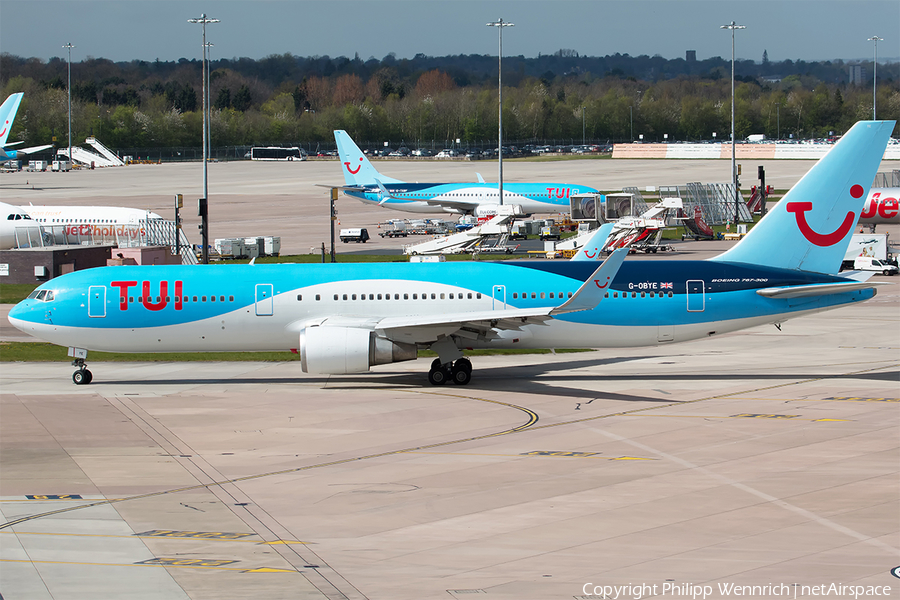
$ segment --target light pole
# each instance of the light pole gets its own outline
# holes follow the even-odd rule
[[[871,37],[867,39],[874,42],[874,50],[873,73],[873,120],[877,119],[876,118],[876,105],[877,63],[877,41],[883,41],[883,38],[876,36]]]
[[[207,159],[211,159],[211,136],[210,113],[210,99],[211,95],[210,84],[210,49],[214,44],[206,42],[204,46],[206,54],[205,83],[207,91],[206,93],[205,116],[206,137],[207,151]]]
[[[504,22],[501,17],[497,22],[492,22],[485,24],[488,26],[497,27],[499,36],[498,69],[498,155],[499,180],[499,204],[503,205],[503,180],[502,157],[502,31],[504,27],[511,27],[515,24]]]
[[[585,107],[583,106],[581,107],[583,126],[583,133],[582,146],[585,146]]]
[[[630,135],[631,141],[634,141],[633,126],[633,106],[629,106],[630,116]]]
[[[68,92],[68,151],[67,160],[71,167],[72,161],[72,143],[71,139],[72,135],[72,129],[71,125],[72,121],[71,100],[71,49],[76,47],[70,43],[68,43],[62,47],[68,49],[68,82],[67,86]]]
[[[208,264],[208,222],[207,209],[208,205],[207,140],[208,133],[207,124],[208,90],[206,72],[206,23],[219,23],[219,19],[208,18],[204,12],[199,19],[188,19],[188,23],[198,23],[202,25],[202,68],[201,72],[202,86],[202,97],[201,104],[203,112],[203,193],[200,210],[202,221],[201,225],[202,239],[202,264]]]
[[[745,29],[745,26],[739,26],[733,21],[728,25],[720,26],[721,29],[727,29],[731,30],[732,36],[732,51],[731,92],[731,136],[732,148],[731,159],[732,180],[734,188],[735,198],[735,226],[737,226],[739,215],[739,197],[737,177],[736,158],[735,113],[735,58],[734,43],[735,37],[734,32],[738,29]]]

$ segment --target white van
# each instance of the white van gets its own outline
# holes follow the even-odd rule
[[[900,269],[896,266],[885,261],[881,261],[876,258],[864,256],[859,256],[854,261],[854,269],[862,271],[876,271],[888,276],[897,274]]]

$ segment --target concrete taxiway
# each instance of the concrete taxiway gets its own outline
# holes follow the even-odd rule
[[[719,585],[829,585],[900,586],[889,571],[900,563],[899,418],[900,283],[881,277],[887,283],[869,303],[771,326],[679,345],[571,354],[477,357],[471,386],[427,387],[428,360],[377,367],[369,374],[329,377],[304,375],[298,363],[93,363],[94,384],[75,388],[67,364],[3,364],[0,397],[0,588],[5,599],[90,598],[341,598],[400,599],[489,597],[527,599],[602,597],[603,586],[647,585],[645,596],[667,597],[663,585],[709,585],[720,598]]]

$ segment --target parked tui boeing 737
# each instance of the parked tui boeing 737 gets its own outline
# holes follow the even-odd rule
[[[10,147],[23,142],[6,143],[24,93],[21,92],[10,95],[0,106],[0,162],[4,162],[17,159],[22,155],[30,154],[51,148],[53,144],[14,150]]]
[[[381,175],[345,131],[337,129],[334,133],[346,185],[341,188],[346,194],[367,203],[402,211],[418,213],[442,213],[475,214],[479,216],[494,216],[500,203],[499,186],[495,183],[486,183],[480,175],[478,183],[409,183]],[[599,193],[590,186],[561,183],[504,183],[502,205],[520,205],[524,214],[569,212],[571,198]]]
[[[76,367],[74,383],[89,383],[93,377],[83,364],[88,350],[135,352],[278,350],[298,352],[304,372],[329,374],[360,373],[376,365],[415,359],[417,349],[430,348],[438,353],[428,375],[431,384],[468,383],[473,369],[462,348],[609,348],[668,344],[702,338],[793,318],[867,300],[875,296],[875,284],[837,273],[895,122],[858,122],[737,245],[714,259],[695,261],[624,261],[626,249],[617,251],[598,267],[591,261],[553,261],[361,264],[190,266],[114,266],[78,271],[46,282],[8,313],[13,326],[38,338],[70,348]]]

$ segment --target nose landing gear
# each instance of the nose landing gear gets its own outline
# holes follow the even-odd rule
[[[85,360],[87,356],[87,350],[83,349],[70,347],[68,353],[70,357],[73,357],[72,365],[79,369],[74,372],[72,377],[73,381],[76,385],[86,385],[91,383],[92,379],[92,374],[86,367]]]

